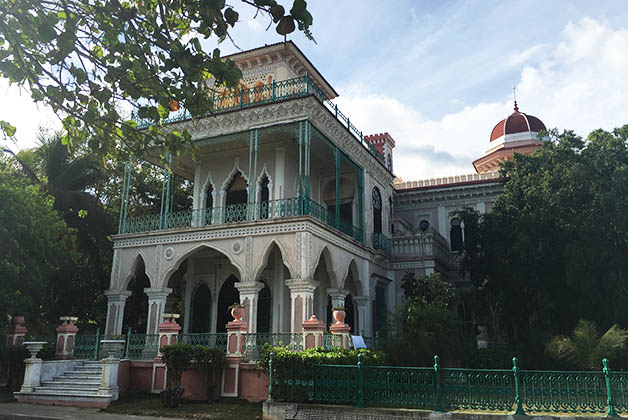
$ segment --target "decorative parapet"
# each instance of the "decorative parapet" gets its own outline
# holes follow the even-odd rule
[[[467,183],[474,183],[496,181],[500,180],[499,172],[491,172],[479,174],[472,174],[443,177],[433,178],[423,180],[409,181],[404,182],[397,178],[394,183],[395,190],[404,190],[420,188],[442,187],[459,185]]]

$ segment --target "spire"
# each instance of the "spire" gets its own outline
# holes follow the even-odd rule
[[[514,83],[513,85],[513,92],[514,106],[514,110],[515,112],[519,112],[519,111],[516,98],[516,87]]]

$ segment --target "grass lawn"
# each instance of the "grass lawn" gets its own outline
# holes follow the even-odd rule
[[[121,396],[119,400],[113,402],[110,407],[103,410],[104,412],[134,415],[155,416],[187,418],[201,419],[240,420],[260,420],[262,417],[262,403],[252,403],[236,398],[224,398],[215,403],[208,403],[192,401],[184,401],[177,409],[168,409],[164,408],[158,395],[143,393],[131,394]]]

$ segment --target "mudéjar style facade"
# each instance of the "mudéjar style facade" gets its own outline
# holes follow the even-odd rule
[[[352,332],[370,336],[385,327],[386,320],[403,298],[400,279],[407,270],[422,274],[437,272],[460,288],[469,284],[460,274],[457,257],[464,238],[464,227],[455,212],[465,206],[488,212],[502,189],[496,171],[500,162],[517,152],[530,153],[540,146],[535,134],[544,128],[542,121],[517,111],[496,126],[491,137],[491,149],[475,163],[477,174],[404,182],[394,177],[393,157],[394,139],[387,133],[364,135],[332,101],[338,94],[295,45],[287,41],[230,56],[244,72],[240,90],[215,96],[214,107],[204,118],[192,119],[181,109],[172,113],[166,122],[174,129],[188,129],[194,139],[197,151],[169,158],[171,171],[164,170],[162,208],[159,214],[131,217],[126,198],[137,162],[130,162],[125,173],[119,234],[114,237],[114,258],[108,296],[106,335],[122,334],[130,282],[141,272],[151,283],[144,290],[148,304],[146,334],[156,334],[163,313],[179,313],[183,333],[223,333],[228,320],[227,308],[237,301],[243,304],[249,333],[298,333],[313,314],[329,326],[332,307],[344,306]],[[187,210],[172,211],[171,186],[174,176],[193,184],[193,207]]]

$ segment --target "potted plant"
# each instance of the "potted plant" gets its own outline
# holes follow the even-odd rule
[[[244,307],[245,306],[240,303],[235,303],[231,305],[228,308],[233,318],[237,321],[241,321],[244,316]]]
[[[175,99],[171,99],[168,104],[171,112],[174,112],[179,110],[179,102]]]
[[[339,325],[340,324],[344,324],[344,321],[346,317],[346,314],[344,306],[336,306],[338,307],[333,307],[333,311],[332,313],[333,317]]]
[[[165,408],[176,408],[179,404],[185,390],[181,386],[181,379],[184,371],[189,365],[195,354],[194,347],[186,343],[175,343],[175,344],[163,346],[161,350],[163,362],[166,364],[167,370],[166,389],[160,392],[160,397]]]

